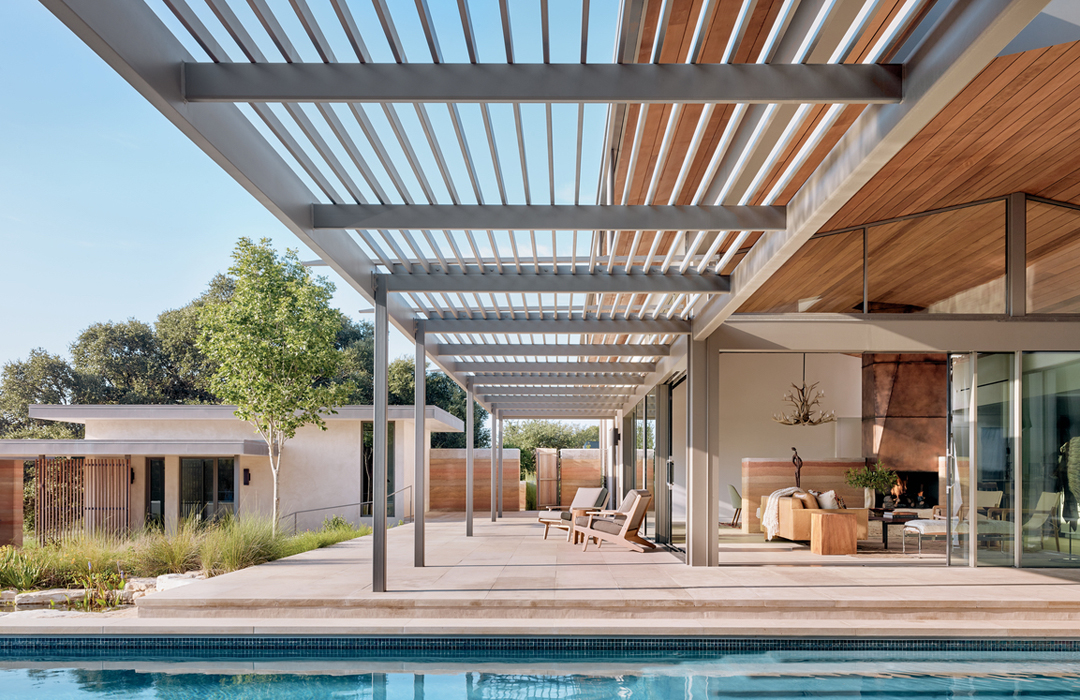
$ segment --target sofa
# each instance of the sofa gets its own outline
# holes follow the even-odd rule
[[[813,508],[806,508],[802,499],[790,497],[783,497],[778,500],[778,509],[779,529],[776,536],[792,541],[809,541],[811,537],[811,514],[816,513],[847,513],[856,515],[856,536],[858,540],[868,539],[869,510],[864,508],[831,509]],[[764,513],[768,500],[768,495],[761,498],[760,512]]]

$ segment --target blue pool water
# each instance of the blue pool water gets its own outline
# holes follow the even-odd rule
[[[839,651],[790,650],[591,653],[587,651],[544,652],[513,650],[502,653],[410,653],[346,650],[319,651],[315,655],[247,652],[240,650],[201,650],[179,657],[135,650],[92,653],[37,649],[8,651],[0,651],[0,698],[134,698],[184,700],[311,698],[393,700],[464,700],[558,698],[593,700],[656,698],[732,699],[743,700],[809,697],[827,699],[915,700],[919,698],[994,697],[1057,698],[1080,697],[1080,651],[939,651],[867,650]]]

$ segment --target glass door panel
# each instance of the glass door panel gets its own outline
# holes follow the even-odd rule
[[[947,520],[946,546],[947,562],[952,565],[963,565],[969,563],[969,550],[967,543],[970,526],[968,515],[971,486],[970,469],[972,447],[974,370],[975,364],[970,354],[950,355],[950,401],[947,474],[946,479],[946,512],[934,516]]]
[[[669,511],[671,520],[670,531],[670,544],[685,552],[686,542],[687,485],[686,450],[686,399],[687,383],[684,381],[672,387],[671,392],[669,429],[670,429],[671,460],[668,471],[668,491],[670,500]]]
[[[1080,538],[1077,503],[1080,498],[1080,353],[1033,352],[1024,354],[1022,360],[1023,394],[1022,419],[1022,544],[1021,565],[1025,567],[1080,567]]]
[[[1013,511],[1014,495],[1014,479],[1013,442],[1011,428],[1014,354],[1010,353],[979,354],[978,360],[977,431],[975,486],[969,516],[973,519],[976,557],[979,566],[1013,566],[1015,562],[1015,544]]]
[[[154,458],[146,460],[147,485],[146,514],[146,524],[158,527],[164,527],[164,502],[165,496],[164,459],[158,458]]]

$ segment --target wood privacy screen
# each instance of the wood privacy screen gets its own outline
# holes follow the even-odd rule
[[[130,463],[127,458],[55,458],[36,460],[36,487],[35,530],[39,542],[55,541],[84,532],[102,532],[116,535],[127,529],[129,520],[130,495],[129,491]]]
[[[559,505],[558,472],[558,450],[553,448],[535,448],[535,459],[537,478],[537,508]]]

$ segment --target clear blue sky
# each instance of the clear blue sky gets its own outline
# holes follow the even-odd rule
[[[271,238],[278,248],[301,247],[301,242],[152,107],[142,97],[35,0],[0,0],[0,203],[0,364],[24,357],[35,346],[63,355],[81,330],[94,322],[135,318],[151,323],[165,309],[182,306],[200,293],[213,275],[228,268],[230,250],[240,236]],[[327,268],[316,268],[337,283],[336,305],[351,315],[368,304]],[[411,353],[412,344],[394,330],[391,340],[391,357]],[[301,248],[301,259],[312,259],[311,251]]]

